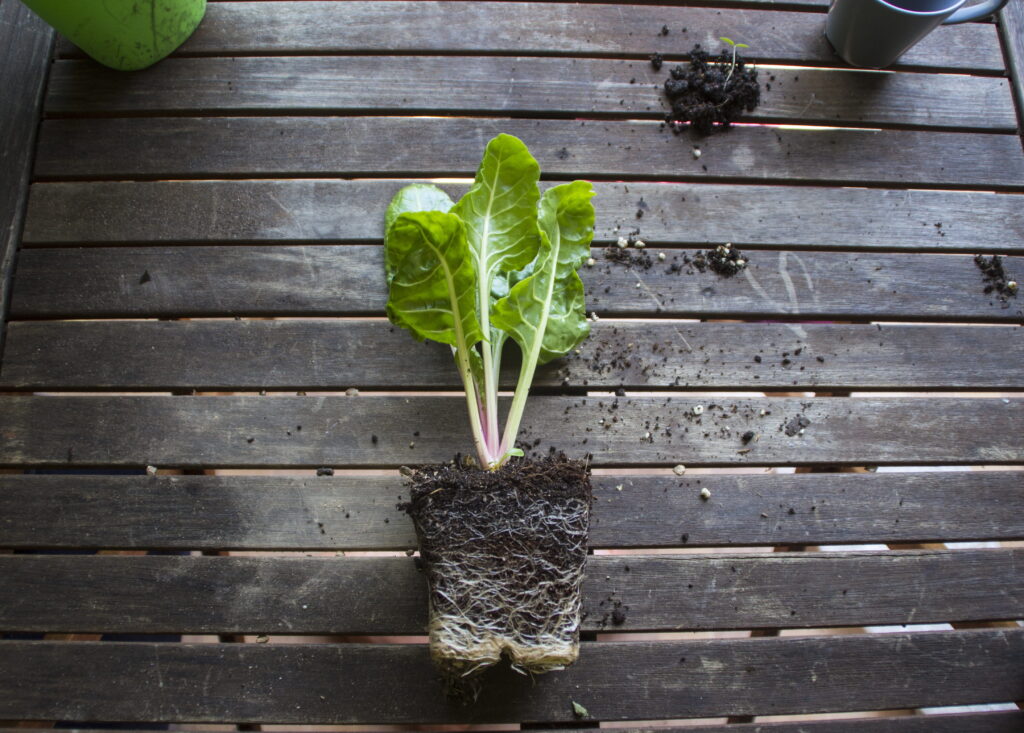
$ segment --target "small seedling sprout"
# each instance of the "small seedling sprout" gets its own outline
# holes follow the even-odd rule
[[[734,42],[733,40],[727,37],[720,37],[721,40],[732,48],[732,60],[730,68],[725,81],[728,82],[735,70],[737,52],[739,48],[749,48],[748,44]]]

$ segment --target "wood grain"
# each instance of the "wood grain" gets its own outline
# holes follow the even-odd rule
[[[573,353],[540,367],[533,383],[536,387],[607,389],[767,389],[1012,390],[1024,388],[1024,329],[935,326],[740,324],[601,320],[592,326],[591,335]],[[364,389],[462,389],[449,349],[439,344],[415,344],[404,330],[376,320],[213,321],[181,322],[94,321],[12,322],[8,330],[8,344],[0,369],[0,390],[171,390],[240,391],[268,389],[308,390],[353,387]],[[500,384],[514,390],[519,370],[520,349],[510,344]],[[939,359],[937,354],[970,353],[970,359]]]
[[[706,243],[811,248],[842,248],[1024,253],[1024,196],[971,192],[744,185],[595,182],[596,243],[608,244],[633,231],[652,245],[702,245]],[[410,181],[347,181],[321,180],[50,183],[33,185],[25,229],[25,247],[51,245],[142,244],[379,242],[383,235],[384,211],[393,194]],[[465,185],[441,184],[456,199],[467,189]],[[244,253],[234,265],[240,268],[251,254]],[[643,201],[643,218],[635,216]]]
[[[332,114],[398,110],[404,114],[486,114],[577,117],[593,115],[661,120],[668,108],[662,90],[668,69],[655,72],[646,60],[572,59],[567,73],[565,58],[467,56],[457,60],[436,56],[387,56],[291,57],[171,58],[143,76],[125,75],[84,60],[57,61],[46,95],[46,113],[57,116],[186,114],[219,115],[246,112],[273,114]],[[762,100],[757,109],[744,115],[744,121],[869,126],[913,126],[1015,132],[1016,121],[1010,84],[1006,79],[945,74],[878,74],[861,70],[762,69]]]
[[[477,704],[465,707],[446,700],[436,681],[425,645],[360,645],[169,644],[100,642],[0,642],[7,663],[0,668],[0,715],[8,719],[131,720],[313,723],[571,721],[573,699],[584,705],[595,720],[707,717],[734,714],[775,714],[1003,702],[1018,696],[1024,675],[1024,629],[791,639],[760,639],[586,644],[577,664],[539,684],[506,668],[490,675]],[[381,687],[403,690],[400,696],[380,695]]]
[[[654,121],[596,121],[472,118],[365,117],[269,117],[58,119],[42,123],[35,175],[46,180],[153,178],[265,177],[270,176],[337,177],[472,176],[487,140],[502,132],[523,138],[547,176],[616,179],[805,182],[860,185],[936,186],[1024,190],[1024,151],[1014,135],[837,128],[734,127],[728,134],[699,139],[673,135]],[[182,140],[189,140],[189,155],[167,155]],[[694,143],[704,151],[700,160],[691,155]],[[395,146],[395,140],[416,140],[416,145]]]
[[[798,62],[808,65],[842,65],[823,35],[824,18],[818,13],[730,9],[726,18],[718,8],[635,6],[624,12],[614,5],[573,5],[565,3],[485,3],[447,2],[276,2],[211,4],[203,23],[179,50],[178,54],[213,56],[357,53],[453,53],[595,55],[646,57],[655,51],[678,59],[696,43],[716,50],[724,33],[751,43],[750,56],[761,62]],[[899,67],[998,72],[1004,68],[994,27],[984,23],[937,29],[903,57]],[[674,31],[666,37],[659,34],[666,23]],[[402,27],[401,33],[385,33],[381,29]]]
[[[1024,464],[1024,449],[1018,437],[1024,432],[1024,402],[1018,399],[897,398],[843,400],[782,398],[730,399],[664,395],[655,397],[534,397],[526,409],[519,438],[534,453],[546,454],[550,448],[572,455],[591,454],[592,465],[713,465]],[[8,396],[0,420],[0,466],[147,466],[187,468],[216,467],[382,467],[445,461],[472,445],[462,397],[210,396]],[[746,445],[740,436],[752,430],[759,439]],[[802,435],[797,433],[801,421],[810,421]],[[705,407],[700,417],[692,412],[695,406]]]
[[[3,351],[5,332],[4,327],[10,295],[10,279],[22,232],[42,96],[48,69],[54,34],[53,30],[17,0],[0,0],[0,97],[5,105],[0,120],[0,211],[0,355]]]
[[[691,546],[799,545],[1024,539],[1024,474],[1014,471],[956,472],[699,475],[594,475],[595,504],[590,540],[598,548],[649,548]],[[408,494],[400,476],[339,476],[332,477],[258,476],[114,476],[0,475],[0,547],[16,549],[289,550],[403,550],[417,546],[412,526],[396,504]],[[706,487],[713,493],[711,503],[700,501],[700,489]]]

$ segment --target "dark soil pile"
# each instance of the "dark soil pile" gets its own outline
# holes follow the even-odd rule
[[[580,589],[587,552],[590,511],[592,496],[587,465],[558,456],[537,460],[513,460],[494,473],[464,466],[461,461],[418,469],[412,474],[411,501],[405,508],[414,520],[424,568],[428,576],[431,655],[453,693],[464,696],[475,692],[471,676],[497,663],[504,653],[517,669],[537,673],[560,669],[574,662],[578,655],[581,612]]]
[[[1005,272],[1002,259],[999,255],[994,255],[988,258],[979,254],[974,257],[975,264],[981,270],[985,284],[984,293],[989,294],[996,293],[1005,304],[1007,297],[1015,297],[1018,290],[1017,282]]]
[[[688,264],[692,265],[702,272],[708,269],[724,277],[730,277],[736,274],[746,267],[747,259],[744,254],[730,244],[719,246],[712,250],[697,253]]]
[[[665,92],[671,107],[671,113],[666,116],[666,122],[671,125],[673,132],[680,132],[687,124],[701,135],[709,135],[716,127],[727,128],[746,111],[754,111],[760,100],[760,87],[755,69],[750,67],[738,52],[733,65],[733,51],[725,48],[717,57],[712,57],[697,45],[691,50],[689,67],[678,65],[671,69],[669,78],[664,83]]]

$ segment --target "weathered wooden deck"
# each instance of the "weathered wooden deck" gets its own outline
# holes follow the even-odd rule
[[[888,74],[842,69],[822,35],[827,0],[705,0],[704,7],[547,2],[211,2],[203,25],[176,55],[139,74],[105,71],[54,35],[15,0],[0,0],[0,694],[0,725],[87,727],[94,724],[340,725],[470,723],[594,728],[657,720],[739,733],[1013,733],[1024,722],[1024,298],[986,294],[973,254],[1004,254],[1006,270],[1024,279],[1024,0],[1012,0],[997,21],[938,29]],[[424,582],[403,551],[416,545],[410,522],[398,509],[401,465],[443,460],[471,445],[456,374],[444,349],[414,344],[383,321],[382,220],[390,195],[408,180],[436,179],[459,196],[488,139],[501,131],[523,138],[549,181],[590,178],[597,188],[596,265],[583,271],[589,309],[601,316],[579,354],[542,368],[524,423],[526,437],[575,455],[592,454],[596,497],[583,652],[576,667],[535,680],[498,671],[473,707],[444,699],[423,646]],[[704,140],[662,131],[661,80],[645,59],[657,51],[676,64],[695,42],[715,49],[722,34],[747,43],[770,87],[749,123]],[[732,279],[670,267],[697,250],[729,241],[749,254],[749,270]],[[633,267],[607,260],[603,248],[634,229],[665,262]],[[601,622],[609,597],[629,607],[622,626]],[[791,722],[777,716],[852,713],[852,720]],[[617,423],[600,425],[615,400]],[[575,720],[573,700],[592,716]]]

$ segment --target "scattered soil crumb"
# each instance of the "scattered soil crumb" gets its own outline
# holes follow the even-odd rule
[[[1006,306],[1008,297],[1016,297],[1019,288],[1016,279],[1005,272],[1001,256],[995,255],[988,258],[979,254],[974,257],[975,264],[982,273],[985,285],[983,292],[987,294],[996,294],[1001,302]]]
[[[602,611],[602,615],[598,623],[599,628],[606,628],[609,622],[614,626],[621,626],[626,622],[628,614],[629,606],[623,604],[621,600],[614,597],[614,595],[610,595],[598,604]]]
[[[321,467],[316,469],[316,475],[319,477],[329,477],[334,475],[334,469],[330,467]]]
[[[688,275],[698,271],[703,273],[709,270],[723,277],[731,277],[744,269],[750,262],[744,253],[728,243],[705,251],[701,251],[691,256],[687,254],[672,257],[672,262],[668,264],[667,274],[677,274],[685,271]],[[658,255],[653,256],[645,250],[637,251],[636,240],[631,237],[627,240],[627,247],[607,247],[604,251],[605,260],[639,270],[647,271],[658,262],[666,261]]]
[[[654,264],[655,260],[645,251],[640,251],[617,247],[607,247],[604,251],[604,258],[612,262],[643,270],[649,270]]]
[[[786,423],[784,427],[785,434],[790,437],[795,436],[811,424],[809,419],[802,415],[798,415]]]
[[[688,125],[701,135],[709,135],[718,127],[726,130],[745,111],[753,111],[760,102],[760,87],[755,69],[751,68],[741,54],[736,53],[734,66],[732,50],[723,49],[717,57],[712,57],[697,44],[691,51],[689,68],[679,64],[670,70],[670,78],[665,81],[664,89],[672,110],[665,118],[674,133],[679,133]],[[656,54],[651,60],[652,66],[657,71],[661,65],[661,57]]]

